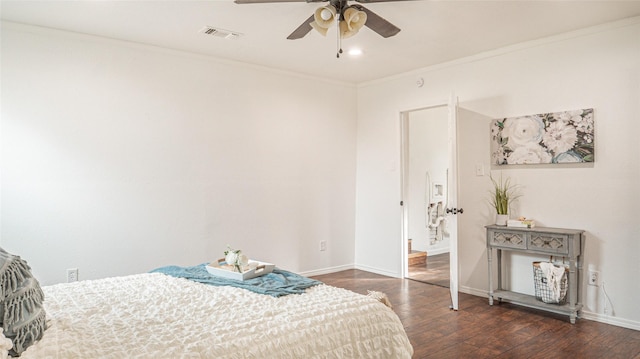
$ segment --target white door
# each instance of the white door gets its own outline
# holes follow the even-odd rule
[[[458,225],[457,214],[462,213],[462,209],[458,209],[458,201],[457,197],[458,193],[457,146],[458,101],[455,95],[451,94],[448,106],[449,110],[448,127],[449,149],[448,147],[449,157],[449,169],[447,179],[448,201],[446,212],[446,217],[448,222],[450,245],[450,278],[451,308],[458,311]]]
[[[406,244],[410,238],[409,233],[410,205],[412,201],[423,201],[423,199],[410,196],[409,175],[410,171],[409,144],[409,118],[411,113],[417,111],[427,111],[431,109],[447,108],[447,134],[448,142],[446,147],[442,147],[443,156],[447,156],[448,168],[446,176],[447,200],[447,211],[446,216],[449,235],[450,274],[451,308],[458,311],[458,242],[457,235],[458,231],[457,214],[459,210],[457,203],[458,182],[457,174],[457,99],[453,94],[448,103],[402,112],[401,119],[402,146],[401,150],[402,158],[402,212],[402,244],[404,278],[408,276],[408,253]]]

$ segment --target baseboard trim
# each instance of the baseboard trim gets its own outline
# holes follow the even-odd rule
[[[459,286],[459,292],[476,296],[482,297],[486,297],[487,299],[487,304],[488,302],[488,295],[487,291],[479,290],[478,289],[465,286]]]
[[[583,319],[590,320],[612,325],[626,328],[640,331],[640,322],[630,320],[597,313],[582,310],[580,313],[579,318]]]
[[[427,256],[437,255],[447,253],[449,253],[449,248],[441,248],[437,249],[428,249],[427,252]]]
[[[582,310],[579,315],[579,319],[590,320],[634,330],[640,330],[640,322],[611,316],[592,312],[588,311]],[[476,296],[487,298],[487,306],[488,304],[488,295],[487,291],[480,290],[464,286],[459,287],[460,292]],[[461,310],[465,310],[462,307]]]
[[[381,269],[373,267],[366,266],[364,265],[349,264],[345,265],[330,267],[308,271],[298,272],[296,273],[306,277],[316,276],[333,273],[352,269],[356,269],[377,274],[389,277],[398,278],[402,278],[402,276],[396,273]]]
[[[355,269],[361,270],[381,275],[396,278],[403,278],[402,275],[397,273],[373,267],[371,267],[363,265],[359,265],[355,264]]]
[[[351,269],[355,269],[355,265],[353,264],[346,264],[348,265],[344,265],[338,266],[325,268],[316,270],[301,272],[297,273],[299,274],[306,277],[316,276],[338,272]]]

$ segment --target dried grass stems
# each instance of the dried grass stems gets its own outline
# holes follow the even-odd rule
[[[490,175],[491,180],[494,188],[491,191],[490,204],[496,209],[496,213],[502,215],[508,215],[511,203],[521,196],[518,192],[519,187],[513,184],[508,176],[504,181],[501,172],[499,182]]]

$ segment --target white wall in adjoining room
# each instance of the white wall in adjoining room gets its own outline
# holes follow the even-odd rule
[[[354,245],[356,129],[356,90],[354,86],[208,58],[203,56],[77,34],[8,23],[2,23],[2,132],[1,247],[26,259],[42,283],[49,284],[65,281],[66,268],[79,268],[80,280],[138,273],[165,265],[193,265],[221,258],[227,244],[243,250],[249,257],[278,264],[282,268],[300,272],[354,265]],[[327,251],[320,252],[319,241],[327,241]]]
[[[448,132],[448,106],[431,108],[408,112],[408,140],[409,144],[408,165],[408,186],[406,195],[404,199],[408,208],[408,234],[412,242],[412,249],[418,251],[427,251],[428,255],[445,253],[449,251],[449,239],[446,227],[446,222],[441,222],[436,234],[435,226],[432,228],[428,226],[430,220],[434,225],[437,217],[444,217],[444,208],[446,204],[446,194],[447,171],[449,164],[447,130]],[[433,199],[434,203],[440,202],[441,214],[436,215],[437,209],[428,207],[431,200],[430,196],[436,183],[442,186],[443,194],[440,198]],[[428,210],[433,212],[434,218],[429,217]],[[429,176],[429,183],[427,183],[427,172]]]
[[[640,283],[637,279],[640,269],[640,222],[636,219],[640,200],[640,142],[636,139],[640,126],[640,17],[550,38],[544,39],[361,85],[358,91],[358,160],[356,214],[356,263],[357,267],[397,276],[401,276],[401,213],[397,204],[400,199],[400,173],[396,164],[400,153],[398,112],[435,104],[447,98],[453,90],[459,98],[461,107],[470,114],[478,114],[478,123],[459,128],[460,205],[465,213],[459,216],[460,287],[464,291],[484,296],[488,288],[484,226],[494,221],[493,213],[486,201],[490,186],[489,124],[485,117],[498,118],[588,108],[595,108],[596,134],[596,162],[590,166],[520,166],[497,169],[521,186],[523,195],[516,205],[514,216],[523,215],[535,219],[540,226],[584,229],[587,233],[583,267],[599,270],[609,296],[608,312],[604,313],[605,295],[587,288],[585,278],[581,281],[585,317],[640,329]],[[530,293],[533,289],[531,262],[537,258],[514,256],[509,285],[516,290]],[[480,177],[473,175],[477,162],[484,166],[487,175]],[[418,77],[424,78],[424,88],[415,86]]]

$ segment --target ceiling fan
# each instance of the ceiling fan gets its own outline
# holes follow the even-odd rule
[[[300,39],[314,29],[324,36],[335,21],[337,25],[339,46],[340,47],[340,40],[355,35],[365,25],[383,37],[386,38],[396,35],[400,29],[375,13],[358,4],[353,5],[349,5],[347,0],[235,0],[235,4],[254,4],[284,2],[328,2],[329,4],[319,8],[286,38],[290,40]],[[409,1],[407,0],[354,0],[359,3],[369,3],[399,1]],[[343,51],[339,49],[337,56]]]

